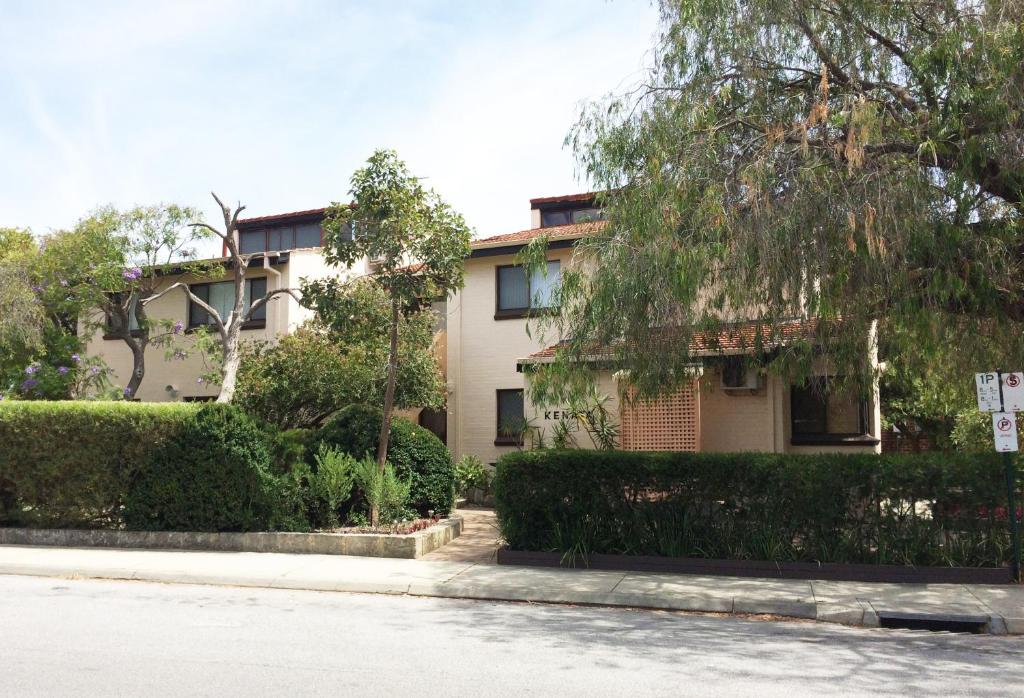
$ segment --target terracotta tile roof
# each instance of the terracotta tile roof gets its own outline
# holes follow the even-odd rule
[[[597,197],[600,192],[586,192],[576,194],[556,196],[534,198],[530,200],[531,207],[535,207],[541,204],[556,203],[568,203],[573,202],[588,201]]]
[[[488,247],[503,244],[510,244],[527,243],[541,235],[546,235],[551,239],[570,239],[582,237],[593,233],[601,229],[608,222],[604,221],[593,221],[588,222],[537,228],[493,236],[482,239],[474,240],[470,243],[472,248]]]
[[[317,215],[323,215],[327,209],[325,207],[305,210],[247,218],[237,220],[239,225],[245,225],[257,223],[263,223],[279,221],[283,221],[294,218]]]
[[[734,354],[751,350],[758,345],[759,337],[761,346],[768,348],[787,344],[800,339],[811,339],[815,335],[818,325],[818,320],[791,320],[779,324],[778,331],[774,338],[767,336],[772,329],[757,322],[750,322],[731,324],[719,331],[716,338],[705,332],[695,332],[691,339],[689,349],[695,355]],[[566,344],[559,342],[518,361],[526,363],[541,362],[555,358],[557,351]],[[607,347],[603,348],[594,346],[593,357],[599,357],[610,353]]]
[[[423,270],[426,265],[422,262],[417,262],[397,269],[394,271],[401,272],[406,272],[410,273],[415,274]]]

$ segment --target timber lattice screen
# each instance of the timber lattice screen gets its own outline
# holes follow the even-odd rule
[[[699,451],[700,417],[699,389],[695,380],[672,395],[649,401],[623,400],[621,407],[621,442],[623,450],[644,451],[682,451],[695,452]]]

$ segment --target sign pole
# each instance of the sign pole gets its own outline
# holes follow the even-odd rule
[[[1015,497],[1016,479],[1012,454],[1005,450],[1002,455],[1006,481],[1008,502],[1008,521],[1010,526],[1011,540],[1013,550],[1012,577],[1015,582],[1021,582],[1021,551],[1018,520]],[[1004,401],[1002,371],[997,371],[999,388],[1000,410],[1004,411]]]
[[[1005,451],[1002,455],[1005,471],[1008,499],[1008,512],[1013,550],[1013,558],[1012,575],[1015,582],[1020,582],[1021,560],[1021,549],[1015,497],[1015,476],[1012,453]]]

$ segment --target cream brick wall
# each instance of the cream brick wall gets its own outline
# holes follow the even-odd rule
[[[701,426],[700,447],[702,451],[715,452],[757,451],[764,452],[774,452],[779,450],[779,442],[776,437],[775,410],[775,393],[783,386],[777,377],[767,377],[762,388],[755,391],[726,391],[720,387],[720,370],[716,367],[707,367],[700,382],[700,418]]]
[[[532,404],[527,397],[524,411],[527,418],[548,446],[552,446],[552,434],[559,420],[564,419],[563,413],[566,407],[562,405],[556,405],[549,408],[540,408]],[[597,378],[597,390],[599,395],[603,395],[609,398],[606,408],[617,424],[619,420],[621,400],[617,384],[609,372],[601,372]],[[577,448],[598,448],[589,434],[583,428],[577,428],[573,433]],[[529,377],[524,374],[525,386],[529,386]],[[575,427],[574,420],[568,420]]]
[[[497,434],[497,389],[525,388],[524,375],[516,371],[516,361],[555,342],[527,336],[527,319],[494,319],[496,300],[496,266],[516,263],[512,254],[467,259],[466,263],[465,286],[447,303],[448,351],[448,444],[456,458],[466,454],[475,455],[486,463],[495,462],[502,454],[515,450],[514,446],[494,445]],[[571,250],[550,250],[548,260],[560,260],[564,268],[570,263]]]

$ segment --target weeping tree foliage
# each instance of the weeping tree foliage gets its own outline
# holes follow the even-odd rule
[[[38,347],[42,342],[46,318],[33,289],[33,277],[32,264],[37,252],[36,244],[29,231],[15,228],[0,228],[0,306],[3,310],[0,314],[0,365],[18,355]]]
[[[565,338],[561,359],[581,358],[600,346],[612,363],[627,369],[641,392],[658,393],[685,379],[694,341],[743,319],[758,321],[761,331],[747,343],[769,348],[787,333],[787,349],[775,351],[776,365],[807,374],[814,350],[828,351],[838,372],[869,379],[864,359],[873,328],[908,365],[927,364],[940,353],[962,382],[973,369],[1021,365],[1024,307],[1022,267],[1024,184],[1024,2],[969,0],[662,0],[662,30],[646,80],[636,89],[587,106],[569,137],[584,173],[605,196],[609,224],[579,245],[587,267],[563,274],[562,312],[538,325]]]

